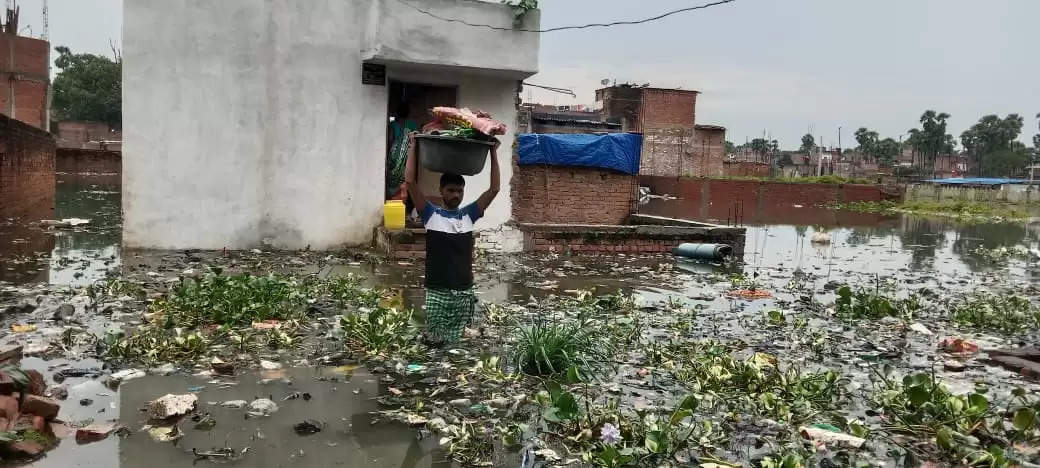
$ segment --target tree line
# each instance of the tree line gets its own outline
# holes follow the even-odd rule
[[[115,128],[121,128],[122,109],[121,102],[121,86],[122,82],[121,69],[121,57],[114,48],[114,59],[94,54],[75,54],[68,47],[60,46],[55,48],[58,55],[54,62],[59,71],[54,80],[52,87],[53,91],[52,112],[56,120],[75,120],[104,122]]]
[[[945,155],[963,155],[971,159],[975,166],[971,172],[979,175],[992,177],[1020,175],[1030,163],[1040,163],[1040,122],[1037,133],[1032,138],[1033,147],[1029,148],[1017,139],[1023,131],[1024,121],[1022,116],[1012,113],[1002,118],[997,115],[986,115],[956,138],[947,132],[948,113],[926,110],[919,119],[920,127],[908,129],[906,141],[887,137],[882,140],[878,132],[862,127],[856,130],[854,134],[857,146],[846,151],[886,166],[894,165],[905,148],[911,150],[912,166],[924,172],[930,172],[938,158]],[[756,139],[745,145],[735,146],[727,141],[727,153],[746,149],[758,155],[775,155],[774,161],[782,165],[791,165],[790,155],[785,153],[781,156],[774,140]],[[804,134],[798,152],[809,155],[818,149],[812,134]],[[957,152],[958,139],[962,150]],[[1035,116],[1040,120],[1040,112]]]

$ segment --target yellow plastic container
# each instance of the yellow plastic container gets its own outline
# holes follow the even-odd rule
[[[405,212],[405,204],[399,200],[390,200],[385,202],[384,209],[384,226],[386,229],[393,230],[403,229],[405,226],[406,213]]]

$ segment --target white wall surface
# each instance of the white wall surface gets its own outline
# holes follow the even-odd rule
[[[360,84],[363,44],[387,51],[375,42],[383,38],[387,44],[409,43],[400,36],[414,32],[380,26],[377,32],[367,28],[392,0],[220,0],[124,0],[124,157],[123,180],[124,244],[129,247],[160,248],[246,248],[259,247],[329,249],[345,244],[367,244],[382,218],[387,88]],[[459,105],[488,111],[511,127],[503,140],[503,154],[511,155],[517,79],[535,72],[537,39],[533,51],[519,51],[528,65],[504,63],[501,70],[393,63],[387,73],[403,81],[459,85]],[[512,165],[502,160],[503,184],[499,198],[486,215],[483,228],[496,226],[510,218],[508,182]],[[502,52],[461,48],[436,60],[456,65],[487,63],[483,57]],[[452,8],[489,8],[508,18],[509,8],[464,0],[435,0],[429,3]],[[452,36],[445,43],[459,43],[459,35],[472,38],[470,29],[435,25],[425,18],[427,41],[435,30]],[[486,172],[468,180],[467,199],[474,199],[489,183]],[[406,59],[419,52],[414,50],[396,57]],[[530,68],[528,73],[507,68],[518,66]]]
[[[526,78],[536,72],[540,34],[534,33],[495,30],[441,21],[407,6],[396,0],[370,0],[373,11],[368,14],[369,27],[362,53],[363,59],[387,63],[405,63],[454,66],[470,68],[473,72],[515,78]],[[514,10],[500,4],[473,0],[409,0],[411,4],[444,18],[462,19],[472,24],[480,24],[503,28],[513,28]],[[532,11],[525,15],[523,29],[537,29],[540,23],[540,11]]]

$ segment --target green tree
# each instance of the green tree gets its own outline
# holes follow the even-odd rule
[[[870,156],[876,159],[878,158],[877,149],[879,138],[877,131],[872,131],[864,127],[861,127],[853,134],[858,144],[858,151],[862,154]]]
[[[902,150],[900,143],[891,138],[886,138],[876,143],[875,156],[880,164],[888,166],[892,165]]]
[[[753,153],[761,156],[765,156],[769,154],[770,150],[770,142],[763,138],[754,138],[750,143],[750,149]]]
[[[1040,159],[1040,133],[1038,133],[1033,136],[1033,146],[1034,160]],[[1037,113],[1036,117],[1038,120],[1038,129],[1040,129],[1040,113]]]
[[[728,140],[724,142],[725,146],[725,153],[728,154],[733,154],[735,153],[737,148],[736,147],[733,143]]]
[[[1021,153],[1026,153],[1024,145],[1016,141],[1021,132],[1025,120],[1017,114],[1010,114],[1002,119],[996,115],[987,115],[980,118],[978,122],[961,134],[961,144],[969,154],[974,155],[980,175],[1006,175],[1017,170],[1014,165],[1021,161]]]
[[[953,152],[955,145],[954,137],[946,133],[947,120],[951,115],[931,110],[926,110],[918,121],[923,125],[921,129],[909,129],[910,136],[908,143],[913,148],[917,162],[926,168],[926,172],[931,172],[936,158],[941,154],[948,154]]]
[[[816,147],[813,135],[806,133],[801,139],[801,146],[799,151],[807,155],[811,153]]]
[[[55,61],[55,66],[60,70],[53,82],[53,96],[52,107],[55,118],[62,120],[81,120],[105,122],[116,128],[121,128],[121,59],[117,56],[115,60],[102,56],[91,54],[73,54],[68,47],[60,46],[55,49],[59,54]]]

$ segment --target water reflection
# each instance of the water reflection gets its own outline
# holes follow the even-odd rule
[[[1010,248],[1036,249],[1040,238],[1040,225],[1015,223],[967,223],[950,219],[864,213],[852,213],[784,202],[763,202],[746,211],[746,221],[748,226],[745,262],[752,266],[792,266],[796,268],[810,268],[828,272],[835,263],[851,264],[858,271],[866,273],[892,272],[899,268],[958,276],[994,271],[1003,265],[995,262],[981,249]],[[703,206],[708,200],[690,199],[667,200],[655,199],[640,207],[641,213],[701,221],[726,222],[710,215],[718,210]],[[1040,277],[1033,263],[1026,261],[1012,261],[1011,275],[1027,277],[1036,282]],[[817,231],[829,232],[832,244],[811,244],[810,237]],[[698,213],[706,213],[709,217],[699,217]]]
[[[108,271],[120,265],[119,247],[121,238],[120,195],[120,175],[57,174],[54,206],[0,222],[0,281],[19,283],[47,282],[58,285],[82,286],[104,277]],[[40,220],[78,218],[89,219],[91,223],[73,228],[48,229],[40,225]]]

